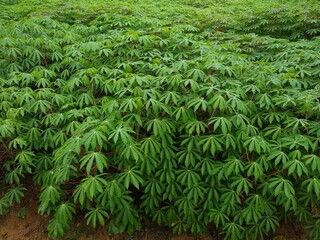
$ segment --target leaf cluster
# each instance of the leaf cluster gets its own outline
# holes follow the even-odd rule
[[[251,28],[234,31],[229,27],[215,31],[207,25],[213,22],[196,20],[193,26],[182,14],[178,24],[170,22],[171,17],[182,13],[178,10],[166,16],[139,16],[133,6],[127,9],[119,7],[124,12],[104,13],[85,24],[68,24],[49,17],[37,17],[16,21],[7,21],[5,25],[0,25],[0,153],[0,167],[3,174],[0,180],[3,184],[0,205],[0,215],[14,202],[20,202],[27,188],[23,185],[25,176],[32,176],[35,184],[41,186],[39,214],[51,213],[52,219],[48,227],[49,235],[54,238],[63,236],[76,213],[82,211],[88,224],[93,226],[104,225],[108,219],[110,233],[133,232],[141,228],[141,218],[149,218],[161,225],[170,226],[176,234],[190,229],[193,233],[203,233],[211,222],[225,239],[262,239],[277,228],[284,219],[294,218],[306,225],[310,239],[319,239],[320,165],[320,82],[320,38],[291,41],[283,38],[282,34],[290,38],[289,33],[279,29],[274,31],[275,38],[260,34],[275,25],[271,23],[260,24],[254,32]],[[186,9],[190,9],[207,6],[205,1],[184,1]],[[276,14],[258,15],[266,21]]]

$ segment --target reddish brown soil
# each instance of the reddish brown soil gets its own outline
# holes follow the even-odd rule
[[[0,217],[0,240],[4,239],[9,240],[40,240],[44,240],[49,239],[45,233],[46,227],[49,221],[48,216],[41,216],[37,214],[37,204],[32,198],[27,205],[22,208],[18,206],[11,208],[9,213],[4,216]]]
[[[276,233],[272,239],[275,240],[308,240],[308,239],[303,237],[304,233],[304,230],[302,226],[294,223],[290,223],[292,224],[285,224],[287,225],[282,224],[277,230]]]

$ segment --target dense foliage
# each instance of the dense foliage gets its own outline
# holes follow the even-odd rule
[[[260,3],[249,7],[242,1],[217,3],[212,1],[189,1],[185,0],[167,5],[150,1],[119,3],[103,8],[104,3],[100,1],[86,13],[55,0],[56,10],[48,3],[40,4],[38,14],[27,7],[22,11],[18,1],[7,1],[2,14],[3,23],[0,27],[0,163],[1,173],[0,214],[4,214],[13,202],[20,202],[26,190],[25,177],[32,176],[34,183],[41,186],[39,213],[53,216],[47,230],[52,238],[63,236],[76,213],[84,211],[86,221],[94,227],[109,222],[110,233],[139,230],[144,217],[163,225],[171,226],[176,234],[188,230],[197,233],[205,232],[210,222],[227,239],[262,239],[289,218],[305,224],[309,239],[320,239],[320,147],[320,45],[319,6],[311,2],[278,4]],[[244,11],[236,16],[231,12],[238,8]]]

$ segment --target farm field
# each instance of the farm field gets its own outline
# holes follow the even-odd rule
[[[240,0],[132,0],[125,1],[82,0],[0,0],[0,239],[224,239],[228,240],[247,239],[320,239],[320,2],[315,0],[262,1]]]

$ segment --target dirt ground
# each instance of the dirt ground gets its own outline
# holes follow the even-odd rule
[[[20,205],[13,206],[5,216],[0,216],[0,240],[49,240],[49,239],[46,233],[46,228],[49,222],[50,218],[48,215],[40,216],[37,212],[38,204],[37,193],[27,193]],[[148,226],[144,226],[142,230],[131,236],[123,234],[110,237],[108,234],[108,228],[106,227],[94,230],[86,226],[84,221],[79,220],[74,222],[68,234],[64,239],[69,240],[140,240],[212,240],[221,240],[209,234],[210,233],[200,236],[196,236],[187,233],[177,236],[172,235],[170,229],[154,225]],[[269,236],[266,240],[303,240],[303,229],[301,226],[294,224],[282,225],[273,236]]]

